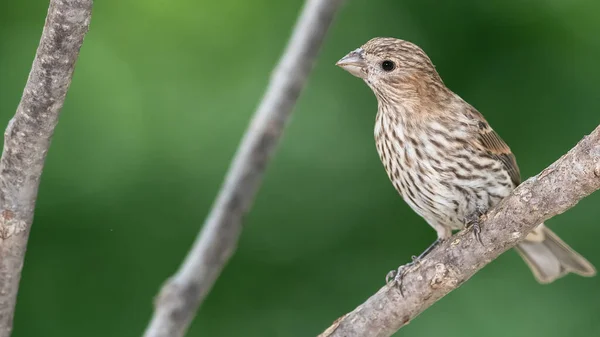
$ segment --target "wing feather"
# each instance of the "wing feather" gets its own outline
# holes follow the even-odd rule
[[[515,157],[509,147],[489,125],[477,110],[472,111],[472,116],[478,120],[479,137],[480,143],[487,152],[501,162],[508,173],[513,183],[517,186],[521,183],[520,172]]]

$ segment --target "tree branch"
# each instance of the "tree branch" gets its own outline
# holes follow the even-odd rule
[[[437,247],[414,269],[403,278],[404,297],[394,285],[385,286],[353,311],[339,318],[319,337],[385,337],[390,336],[448,293],[461,285],[482,268],[507,250],[513,247],[538,224],[573,207],[577,202],[600,188],[600,126],[590,133],[565,155],[536,176],[529,179],[516,188],[513,193],[490,211],[483,222],[481,235],[484,245],[475,240],[470,230],[463,230]]]
[[[51,0],[40,42],[22,98],[15,115],[9,123],[4,136],[4,147],[0,163],[0,337],[7,337],[11,335],[14,311],[27,242],[33,219],[36,198],[46,155],[50,146],[50,141],[69,87],[77,58],[91,19],[92,0]]]
[[[194,244],[177,273],[168,280],[161,290],[157,299],[154,315],[144,335],[146,337],[175,337],[184,335],[198,308],[211,288],[224,266],[235,250],[242,227],[242,218],[249,210],[257,192],[267,165],[277,145],[294,106],[306,81],[327,31],[343,0],[307,0],[283,55],[273,74],[265,94],[241,142],[227,174],[225,181],[206,221]]]

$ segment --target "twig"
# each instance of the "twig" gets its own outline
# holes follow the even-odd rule
[[[40,42],[22,98],[15,115],[9,123],[4,136],[4,147],[0,163],[0,337],[7,337],[11,335],[14,311],[27,242],[33,219],[36,198],[46,155],[50,146],[50,141],[69,87],[77,58],[91,19],[92,0],[51,0]]]
[[[386,285],[353,311],[339,318],[319,337],[385,337],[390,336],[452,290],[456,289],[487,264],[512,247],[538,224],[573,207],[577,202],[600,188],[600,126],[587,136],[565,155],[540,173],[524,182],[508,197],[488,213],[482,224],[483,245],[476,241],[470,230],[464,230],[434,249],[418,267],[403,278],[404,298],[396,287]]]
[[[274,151],[295,104],[306,81],[327,31],[343,0],[307,0],[283,56],[274,71],[266,92],[240,145],[227,174],[224,184],[202,229],[194,244],[177,273],[168,280],[161,290],[157,299],[154,315],[144,335],[146,337],[176,337],[184,335],[197,310],[235,249],[242,227],[242,218],[248,211],[257,192],[268,162]]]

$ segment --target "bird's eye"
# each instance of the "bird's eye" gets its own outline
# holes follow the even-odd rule
[[[394,70],[396,66],[394,62],[389,60],[386,60],[381,63],[381,66],[383,70],[388,72]]]

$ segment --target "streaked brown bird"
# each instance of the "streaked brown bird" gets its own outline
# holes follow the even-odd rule
[[[393,38],[374,38],[338,61],[337,65],[357,77],[362,78],[373,91],[378,101],[378,110],[375,123],[375,141],[379,156],[392,183],[408,205],[436,230],[438,238],[419,258],[428,253],[437,243],[450,237],[453,230],[460,230],[508,195],[520,182],[520,173],[514,156],[509,148],[477,110],[445,86],[430,59],[421,48],[410,42]],[[549,283],[571,272],[584,276],[595,276],[595,268],[583,257],[572,249],[542,223],[535,228],[516,248],[540,283]]]

